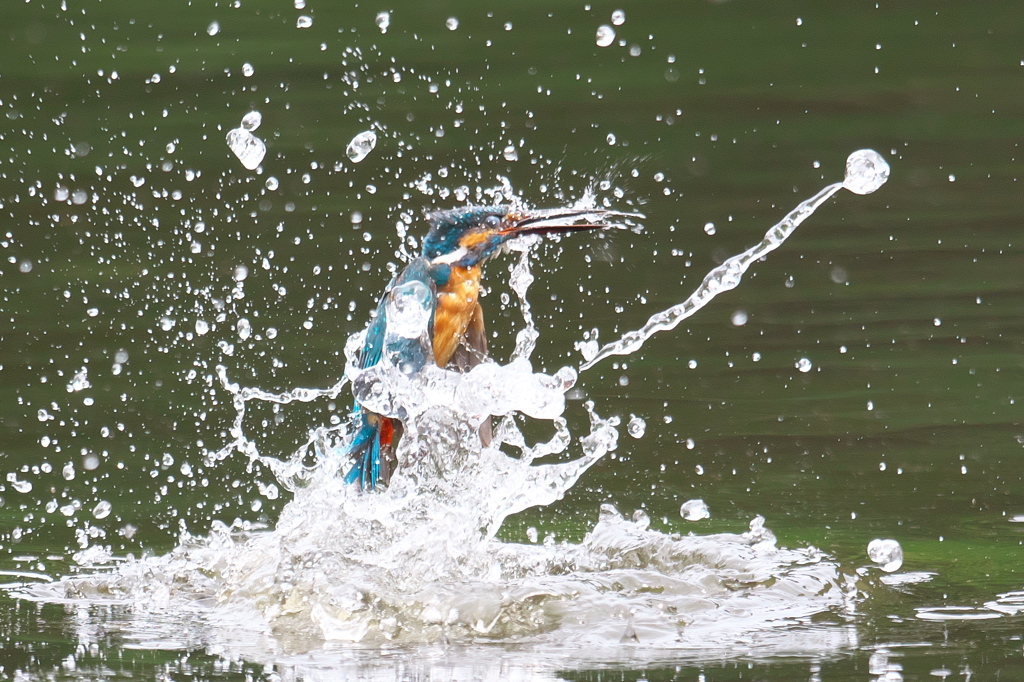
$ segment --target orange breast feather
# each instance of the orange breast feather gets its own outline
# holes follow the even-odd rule
[[[481,268],[471,268],[453,267],[449,281],[437,294],[438,298],[435,313],[433,348],[435,359],[438,366],[443,367],[447,365],[465,334],[473,316],[478,301],[481,272]]]

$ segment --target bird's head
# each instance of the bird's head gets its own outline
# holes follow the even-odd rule
[[[432,226],[424,241],[422,255],[433,263],[475,268],[500,252],[502,246],[511,239],[528,234],[541,234],[599,229],[613,226],[604,219],[610,215],[630,215],[598,209],[571,209],[519,210],[505,206],[467,207],[429,213],[425,216]]]

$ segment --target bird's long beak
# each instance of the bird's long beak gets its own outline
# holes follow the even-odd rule
[[[524,212],[510,212],[505,220],[506,226],[499,230],[500,234],[509,238],[527,234],[544,234],[603,229],[614,227],[626,227],[624,223],[616,222],[615,218],[632,219],[644,219],[644,215],[603,209],[586,209],[565,208],[561,209],[541,209]]]

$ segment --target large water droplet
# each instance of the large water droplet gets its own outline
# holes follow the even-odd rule
[[[244,318],[240,318],[236,324],[236,329],[238,336],[241,341],[245,341],[249,339],[251,335],[251,325],[248,319]]]
[[[890,173],[890,167],[879,153],[869,148],[852,153],[847,159],[846,172],[843,185],[848,190],[857,194],[864,195],[874,192],[886,182]]]
[[[868,544],[867,553],[870,559],[880,567],[883,572],[893,572],[897,570],[902,566],[903,560],[903,554],[901,546],[896,540],[890,539],[875,539]]]
[[[353,137],[346,149],[346,153],[348,157],[353,163],[357,163],[363,160],[374,148],[377,142],[377,137],[375,131],[369,130],[360,133]]]
[[[597,29],[596,36],[596,44],[600,47],[608,47],[614,42],[616,33],[613,28],[607,25],[602,25]]]
[[[250,131],[256,130],[262,124],[262,115],[259,111],[253,110],[244,115],[241,120],[240,127],[245,130]]]
[[[432,295],[429,288],[420,281],[412,281],[395,287],[390,293],[387,308],[387,332],[409,339],[419,338],[427,328],[432,312],[431,301]]]
[[[33,484],[26,480],[20,480],[17,478],[17,474],[12,472],[7,474],[6,480],[10,483],[12,488],[16,491],[23,494],[31,492],[33,488]]]
[[[229,131],[226,136],[226,141],[230,149],[248,170],[254,170],[259,166],[266,154],[266,147],[264,142],[245,129],[240,127]]]
[[[632,415],[627,425],[627,431],[629,435],[636,439],[640,439],[644,436],[646,429],[646,421],[637,415]]]
[[[92,513],[95,519],[103,519],[110,515],[112,507],[111,503],[107,501],[100,501],[94,508]]]
[[[702,499],[692,499],[685,502],[681,505],[680,512],[681,517],[687,521],[697,521],[710,518],[710,510]]]
[[[381,11],[376,14],[375,22],[382,33],[386,33],[390,23],[390,13],[387,11]]]

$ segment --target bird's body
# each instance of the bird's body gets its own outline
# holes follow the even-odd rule
[[[468,207],[428,214],[431,229],[424,241],[421,255],[411,261],[389,284],[378,306],[376,316],[370,323],[359,359],[360,369],[372,367],[381,361],[388,322],[387,307],[390,300],[407,285],[418,282],[430,290],[429,356],[415,339],[397,350],[403,371],[412,375],[428,362],[435,362],[439,367],[467,371],[486,357],[487,349],[483,311],[479,302],[483,264],[498,253],[505,242],[523,234],[559,232],[607,227],[605,222],[577,222],[582,219],[598,220],[607,211],[562,209],[524,213],[513,211],[506,207]],[[347,446],[347,453],[354,461],[345,479],[365,489],[388,483],[397,463],[395,452],[402,430],[401,421],[368,411],[355,401],[354,437]],[[489,441],[489,423],[481,429],[481,440]]]

